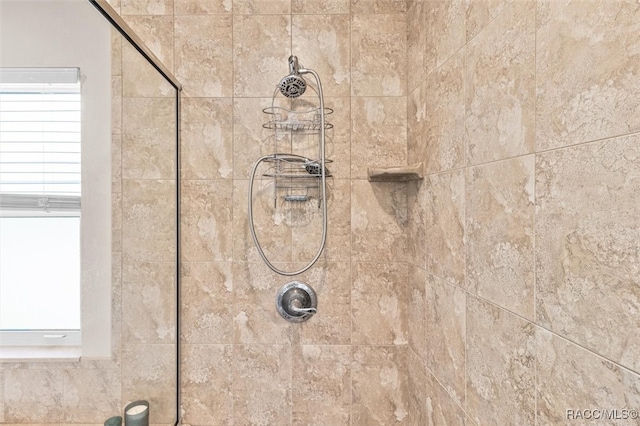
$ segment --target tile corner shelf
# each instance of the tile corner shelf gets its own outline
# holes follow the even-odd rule
[[[377,166],[368,168],[368,180],[371,182],[403,182],[423,179],[423,163],[420,162],[415,164],[406,166],[397,166],[383,167]]]

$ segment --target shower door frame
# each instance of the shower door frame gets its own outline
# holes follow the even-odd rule
[[[176,385],[175,426],[181,425],[180,412],[181,400],[180,331],[180,281],[180,260],[181,248],[180,239],[181,235],[180,229],[180,121],[182,84],[176,78],[135,33],[132,29],[110,5],[107,0],[86,0],[93,6],[109,21],[112,25],[172,86],[176,91],[176,103],[175,107],[176,119],[176,132],[175,136],[176,146],[175,168],[176,190],[176,272],[176,367],[175,375]]]

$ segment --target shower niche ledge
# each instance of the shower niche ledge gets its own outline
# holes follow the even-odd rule
[[[368,168],[368,180],[371,182],[405,182],[423,179],[423,163],[420,162],[415,164],[403,166],[388,166],[384,167],[378,166]]]

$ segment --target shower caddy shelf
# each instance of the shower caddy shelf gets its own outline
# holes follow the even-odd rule
[[[321,126],[320,111],[319,107],[302,110],[292,110],[273,105],[263,109],[264,113],[271,117],[263,124],[264,128],[274,131],[275,148],[271,158],[265,159],[265,163],[270,163],[270,168],[261,175],[274,179],[274,202],[277,201],[278,194],[284,192],[283,199],[289,202],[305,202],[311,199],[310,191],[313,190],[320,195],[320,188],[322,175],[320,165],[320,159],[310,158],[301,155],[290,153],[279,153],[278,148],[278,141],[283,131],[291,135],[293,140],[295,135],[320,135]],[[332,177],[326,165],[333,162],[325,158],[325,177]],[[333,113],[333,109],[324,107],[325,116]],[[325,130],[332,129],[333,125],[325,121]],[[318,206],[322,201],[318,195]],[[275,94],[273,100],[275,104]]]

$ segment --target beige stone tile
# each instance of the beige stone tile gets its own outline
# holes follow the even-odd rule
[[[122,134],[112,134],[111,137],[111,190],[113,194],[120,194],[122,190]]]
[[[509,6],[515,0],[467,0],[466,13],[466,37],[467,41],[471,40],[474,37]],[[530,0],[516,0],[521,2],[532,1]]]
[[[534,187],[535,183],[534,170],[534,156],[527,156],[467,169],[466,176],[465,202],[466,218],[466,269],[467,289],[525,318],[533,319],[534,301]]]
[[[122,79],[123,95],[126,98],[139,97],[176,97],[176,90],[133,46],[127,41],[123,40],[122,49]]]
[[[233,92],[232,20],[230,14],[218,14],[214,15],[199,15],[175,16],[175,38],[174,43],[175,55],[175,70],[177,79],[183,84],[183,96],[194,97],[231,97]]]
[[[215,262],[199,263],[189,262],[182,264],[182,278],[181,282],[182,296],[181,316],[182,320],[181,333],[181,342],[189,344],[233,344],[233,328],[232,311],[234,298],[233,287],[232,266],[231,262]]]
[[[121,403],[120,372],[116,370],[82,369],[72,369],[64,371],[64,395],[62,401],[65,413],[65,421],[69,423],[95,423],[102,422],[121,410]]]
[[[352,305],[352,345],[405,345],[408,341],[407,309],[408,293],[408,269],[405,263],[355,263],[352,267],[352,291],[351,295]]]
[[[407,164],[414,164],[421,161],[425,162],[427,160],[426,155],[426,143],[428,135],[427,130],[427,100],[426,96],[428,84],[426,79],[425,78],[407,97]]]
[[[424,122],[425,142],[424,155],[419,159],[425,163],[425,170],[426,174],[463,167],[465,163],[465,112],[464,89],[464,64],[463,57],[464,51],[461,51],[428,76],[425,93],[426,103],[426,110]]]
[[[10,423],[49,422],[64,422],[65,410],[63,405],[64,393],[64,372],[59,370],[8,369],[3,371],[4,379],[4,421]]]
[[[465,62],[466,72],[466,120],[467,164],[476,164],[515,156],[533,152],[535,133],[535,3],[531,1],[517,1],[510,6],[483,31],[467,45]]]
[[[124,98],[123,103],[122,170],[122,179],[175,179],[176,171],[176,138],[175,134],[176,126],[175,99],[170,98]]]
[[[465,287],[465,177],[462,169],[445,173],[429,176],[426,182],[426,205],[425,209],[426,237],[426,271],[431,273],[451,283]]]
[[[247,425],[285,425],[291,423],[291,403],[292,391],[291,387],[292,367],[292,361],[291,348],[286,345],[271,345],[234,345],[233,361],[234,393],[234,425],[240,426]]]
[[[182,166],[181,175],[183,179],[224,179],[231,178],[233,173],[233,107],[231,99],[209,98],[183,98],[181,114],[182,125],[181,132],[181,141],[182,147],[181,154]]]
[[[406,261],[406,254],[408,245],[406,231],[408,224],[408,216],[406,184],[400,183],[371,183],[361,180],[353,180],[351,188],[352,257],[352,261]]]
[[[123,254],[125,259],[140,261],[167,262],[174,262],[176,254],[176,185],[174,181],[162,180],[123,180]]]
[[[121,15],[173,15],[174,0],[120,0],[121,4]]]
[[[406,65],[407,61],[406,52],[406,20],[404,14],[359,14],[352,16],[351,47],[351,69],[352,81],[351,92],[352,96],[402,96],[406,94]]]
[[[436,0],[424,0],[426,13],[426,43],[425,62],[428,73],[439,67],[465,45],[465,0],[452,0],[448,1]]]
[[[291,37],[291,15],[235,15],[233,23],[233,63],[234,71],[233,94],[237,97],[273,97],[274,89],[281,79],[289,73],[287,59],[290,55]]]
[[[107,0],[107,2],[116,12],[120,14],[121,2],[121,0]]]
[[[201,180],[182,180],[181,213],[182,260],[191,262],[232,261],[233,240],[237,231],[232,228],[233,208],[232,204],[233,184],[230,180],[205,181]]]
[[[351,188],[350,181],[346,179],[331,179],[327,180],[327,200],[328,216],[326,244],[320,258],[326,261],[348,261],[350,256],[351,230],[350,224],[351,214]],[[292,257],[295,262],[308,262],[312,260],[320,248],[322,236],[322,210],[319,205],[319,200],[314,199],[304,203],[296,202],[284,202],[283,207],[291,218]],[[318,192],[316,187],[313,187],[314,192]]]
[[[4,375],[4,371],[0,369],[0,418],[0,422],[4,422],[5,403],[4,392],[4,386],[5,380]]]
[[[198,425],[225,425],[232,424],[233,414],[233,371],[231,367],[233,363],[233,347],[229,345],[196,345],[188,344],[183,346],[181,361],[182,365],[182,407],[183,411],[182,422]]]
[[[279,288],[288,281],[269,269],[263,262],[255,263],[233,262],[234,299],[233,313],[234,329],[234,344],[289,344],[292,340],[292,330],[296,325],[288,322],[278,314],[275,304],[275,297]],[[286,268],[290,265],[278,263],[276,267]]]
[[[568,417],[568,410],[588,410],[599,409],[618,410],[618,416],[624,416],[623,409],[636,409],[640,404],[640,376],[540,328],[536,328],[537,402],[537,421],[542,424],[561,424],[565,422],[579,422]],[[638,420],[630,418],[616,420],[604,417],[590,421],[602,425],[637,425]]]
[[[351,341],[351,264],[347,262],[327,262],[320,260],[308,271],[294,278],[303,282],[315,289],[319,312],[307,321],[292,327],[294,342],[306,345],[349,345]],[[297,263],[292,265],[291,269],[300,269],[306,265]],[[279,285],[284,285],[289,279],[278,279]]]
[[[175,377],[176,365],[176,346],[171,344],[149,345],[143,344],[141,345],[124,345],[122,357],[122,405],[126,405],[133,401],[143,399],[149,401],[150,407],[150,423],[174,423],[175,409],[176,381]]]
[[[466,291],[429,274],[426,281],[425,331],[426,341],[426,366],[442,385],[457,404],[463,406],[465,402],[465,352],[466,330]]]
[[[401,13],[406,12],[406,0],[351,0],[351,11],[353,14],[374,13]]]
[[[536,50],[537,88],[536,150],[543,150],[640,131],[640,100],[636,95],[640,89],[640,51],[636,35],[640,30],[640,9],[631,2],[602,0],[598,1],[538,1]]]
[[[428,29],[427,24],[425,1],[416,1],[411,3],[406,14],[407,24],[407,91],[410,93],[423,83],[427,70],[426,56],[427,40],[426,36]]]
[[[350,96],[350,19],[348,15],[326,15],[297,15],[292,18],[292,53],[298,56],[300,63],[307,68],[315,70],[320,77],[325,97],[336,96]],[[308,84],[315,86],[315,79],[310,75],[305,75]]]
[[[406,183],[407,189],[408,224],[407,231],[407,261],[411,264],[424,269],[427,250],[426,241],[426,234],[427,230],[426,221],[427,191],[427,185],[421,180],[417,181]]]
[[[535,414],[535,392],[534,388],[535,348],[534,325],[473,296],[469,295],[467,302],[466,385],[466,413],[478,424],[504,424],[533,425]]]
[[[295,347],[293,353],[295,364],[292,381],[292,425],[322,426],[329,425],[350,425],[351,385],[351,349],[347,346],[327,346],[305,345]]]
[[[278,197],[274,202],[274,183],[270,180],[255,179],[253,193],[253,221],[257,238],[264,253],[270,262],[281,262],[291,261],[292,251],[291,220],[286,214],[283,197]],[[249,227],[248,208],[248,202],[249,182],[244,180],[234,180],[233,195],[233,260],[240,261],[263,262],[252,238]]]
[[[475,424],[467,419],[465,424],[465,414],[462,408],[454,402],[454,401],[433,375],[427,370],[426,377],[426,405],[423,409],[425,410],[425,418],[424,423],[418,423],[421,425],[426,425],[433,426],[437,425],[452,426],[461,426],[466,425],[471,426]]]
[[[122,192],[115,192],[111,194],[112,215],[111,216],[111,226],[114,233],[122,230],[123,223],[122,222],[123,218],[122,205]],[[112,242],[112,252],[121,252],[121,247],[119,247]]]
[[[425,290],[427,277],[425,272],[421,269],[415,266],[409,265],[408,270],[408,299],[407,303],[408,341],[411,352],[414,352],[419,359],[421,363],[425,363],[427,354],[426,323],[426,297]]]
[[[571,339],[575,342],[636,371],[640,370],[640,336],[637,332],[640,327],[640,318],[637,313],[637,301],[640,297],[638,260],[640,256],[638,218],[640,199],[640,135],[634,135],[539,154],[536,167],[536,319],[539,324]]]
[[[233,13],[236,14],[252,15],[265,14],[280,14],[282,15],[291,13],[291,0],[233,0]]]
[[[292,13],[297,14],[344,14],[350,12],[350,0],[292,0]]]
[[[233,179],[248,179],[255,163],[261,156],[271,154],[275,152],[292,152],[290,135],[281,133],[276,134],[273,130],[265,129],[263,125],[271,120],[272,116],[264,113],[263,109],[273,106],[280,108],[291,107],[288,103],[281,104],[277,103],[272,104],[272,98],[234,98],[233,105]]]
[[[121,76],[112,77],[112,81],[111,88],[112,92],[111,111],[111,135],[121,135],[122,131],[122,89],[122,85],[123,85]]]
[[[406,423],[410,425],[427,425],[426,415],[427,417],[427,401],[426,388],[427,372],[421,357],[416,354],[410,347],[407,351],[407,383],[409,399],[408,403],[409,407],[409,412]]]
[[[150,15],[152,16],[138,15],[128,16],[124,15],[123,18],[136,34],[151,51],[169,70],[173,70],[174,62],[174,20],[173,16],[165,15]]]
[[[351,103],[352,117],[351,121],[352,143],[351,149],[352,153],[351,178],[367,179],[367,168],[375,166],[392,166],[405,165],[407,156],[407,116],[406,99],[402,97],[353,97]]]
[[[122,37],[118,30],[111,28],[111,77],[122,77]]]
[[[353,346],[352,351],[352,424],[360,426],[400,424],[407,420],[408,412],[410,405],[408,391],[406,359],[406,347],[372,346]]]
[[[174,0],[175,8],[175,15],[188,15],[211,14],[220,14],[232,12],[232,0]]]
[[[176,280],[177,266],[175,262],[154,263],[150,262],[137,262],[128,260],[123,262],[122,283],[122,328],[123,340],[124,344],[137,343],[146,343],[150,344],[161,343],[176,343]]]

